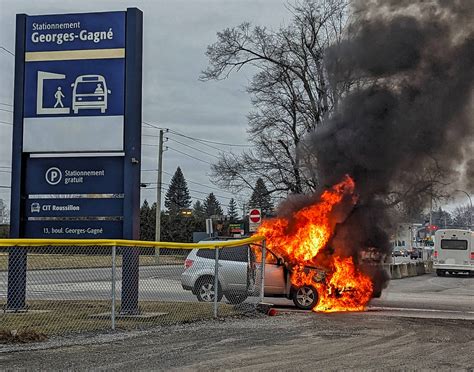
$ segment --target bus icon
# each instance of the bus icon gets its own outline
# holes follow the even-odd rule
[[[72,100],[72,109],[75,114],[78,114],[79,110],[84,109],[100,109],[103,114],[107,109],[107,98],[111,91],[107,89],[105,78],[100,75],[82,75],[77,77],[75,81],[71,86],[73,87]]]
[[[39,213],[40,211],[40,204],[36,202],[35,202],[31,204],[31,213]]]

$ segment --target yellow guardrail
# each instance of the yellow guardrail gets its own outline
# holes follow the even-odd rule
[[[254,236],[250,238],[221,241],[208,241],[197,243],[156,242],[149,241],[114,239],[31,239],[27,238],[11,239],[0,239],[0,247],[6,247],[19,246],[23,247],[44,246],[65,246],[69,245],[74,246],[107,246],[130,247],[170,248],[188,250],[196,248],[203,249],[211,249],[237,246],[259,242],[264,240],[264,236]]]

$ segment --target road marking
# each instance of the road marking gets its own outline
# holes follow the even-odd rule
[[[416,312],[420,313],[424,312],[439,313],[448,313],[459,314],[474,315],[474,311],[447,310],[433,309],[408,308],[385,307],[369,306],[366,311],[358,312],[356,313],[361,313],[373,311],[385,311]],[[308,313],[313,312],[310,310],[301,310],[296,308],[288,307],[284,307],[281,305],[272,306],[278,311],[283,312],[295,312]]]
[[[378,311],[405,311],[426,312],[434,312],[451,313],[472,314],[474,314],[474,311],[468,311],[450,310],[430,309],[408,308],[385,307],[380,307],[372,306],[367,309],[369,311],[373,310]]]

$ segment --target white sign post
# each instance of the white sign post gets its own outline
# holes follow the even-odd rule
[[[213,232],[213,223],[212,219],[206,219],[206,232],[208,236],[212,236]]]
[[[261,223],[262,218],[261,217],[261,209],[259,208],[254,208],[249,211],[249,232],[253,232],[257,231],[258,228]]]

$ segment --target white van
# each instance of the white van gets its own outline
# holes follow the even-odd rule
[[[434,267],[438,276],[443,276],[447,273],[455,273],[466,272],[473,276],[474,276],[474,232],[469,230],[453,229],[442,229],[435,232],[435,247],[433,256],[434,262],[433,261]]]

